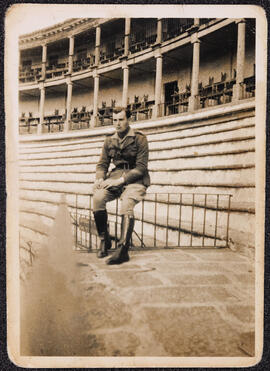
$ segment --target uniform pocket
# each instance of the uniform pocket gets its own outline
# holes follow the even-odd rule
[[[109,151],[108,152],[110,157],[113,158],[114,158],[116,153],[116,149],[114,148],[109,148]]]

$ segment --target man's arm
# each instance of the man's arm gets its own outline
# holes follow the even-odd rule
[[[106,175],[110,164],[111,158],[109,157],[107,148],[108,148],[107,138],[106,138],[103,145],[102,152],[100,156],[99,160],[96,166],[96,180],[100,179],[104,179]]]
[[[126,184],[130,184],[135,182],[143,177],[147,170],[149,153],[148,144],[146,136],[140,133],[137,137],[138,151],[136,159],[136,164],[135,168],[132,169],[123,176],[125,185]]]

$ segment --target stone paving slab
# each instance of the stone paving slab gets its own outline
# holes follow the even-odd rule
[[[177,304],[186,303],[190,304],[195,303],[218,303],[237,302],[238,298],[231,294],[230,291],[225,288],[208,286],[204,291],[200,285],[200,287],[192,286],[179,286],[175,287],[170,287],[148,288],[146,287],[142,290],[133,291],[132,295],[131,302],[136,304],[149,303],[179,303]]]
[[[170,280],[172,284],[181,286],[194,285],[200,286],[211,285],[223,285],[230,284],[231,280],[227,278],[225,274],[218,274],[220,273],[210,274],[183,274],[179,275],[172,273],[166,275]]]
[[[45,284],[47,304],[39,315],[52,321],[49,328],[54,334],[50,338],[46,319],[41,327],[35,328],[38,321],[24,323],[23,331],[38,335],[39,342],[32,341],[24,347],[24,353],[34,351],[35,355],[65,355],[112,356],[235,356],[247,357],[252,355],[254,348],[254,266],[244,257],[227,249],[202,251],[198,249],[188,250],[176,249],[172,250],[130,251],[130,262],[117,266],[109,266],[105,264],[106,259],[98,259],[94,253],[76,253],[72,255],[72,260],[76,268],[73,277],[71,272],[61,273],[57,291],[62,292],[55,300],[55,290]],[[47,273],[56,279],[54,270],[49,267]],[[31,285],[39,286],[36,278],[27,289],[27,295]]]
[[[161,341],[166,351],[173,356],[228,356],[241,356],[243,355],[238,346],[239,338],[237,331],[225,321],[221,317],[214,307],[209,306],[201,307],[192,306],[188,308],[145,308],[150,326],[154,334],[157,341]]]

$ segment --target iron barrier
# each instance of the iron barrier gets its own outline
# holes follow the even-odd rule
[[[135,225],[132,240],[132,249],[152,249],[175,248],[219,248],[228,247],[229,243],[229,227],[231,207],[231,199],[232,195],[228,194],[179,193],[147,193],[146,198],[135,207]],[[95,225],[92,208],[93,200],[93,194],[74,194],[68,196],[74,198],[68,202],[72,221],[75,244],[75,249],[79,251],[93,252],[97,250],[98,242],[98,237]],[[108,216],[108,226],[114,247],[117,247],[117,242],[120,236],[121,222],[121,215],[119,215],[119,200],[115,200],[107,204]]]

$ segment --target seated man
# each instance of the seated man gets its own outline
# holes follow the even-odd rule
[[[107,218],[106,203],[120,197],[121,203],[121,209],[120,214],[122,215],[121,230],[121,236],[116,251],[107,262],[107,264],[120,264],[129,260],[128,250],[129,248],[134,225],[134,208],[136,204],[142,200],[146,193],[146,189],[150,184],[150,180],[147,167],[148,163],[148,143],[145,135],[132,129],[129,125],[130,111],[122,107],[115,107],[113,110],[113,122],[116,132],[105,139],[101,155],[96,168],[96,178],[93,189],[94,193],[93,202],[94,216],[97,229],[100,240],[100,245],[97,257],[102,258],[108,255],[107,251],[111,246],[111,242],[107,226],[108,216]],[[116,166],[112,171],[108,173],[108,169],[111,162]]]

